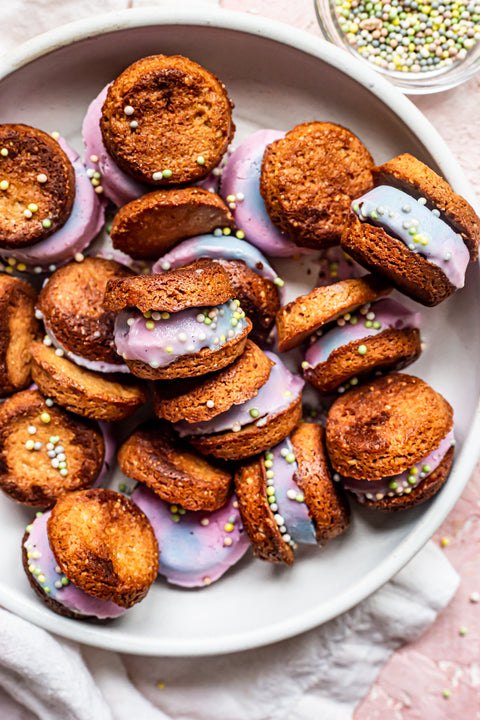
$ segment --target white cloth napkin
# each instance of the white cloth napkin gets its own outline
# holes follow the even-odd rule
[[[316,629],[289,640],[264,648],[212,658],[157,658],[123,655],[79,645],[56,637],[0,608],[0,718],[11,720],[153,720],[336,720],[350,720],[357,705],[364,697],[381,668],[395,649],[419,636],[434,620],[439,612],[450,600],[458,586],[458,576],[437,546],[430,542],[398,575],[373,595],[345,614]]]
[[[458,576],[434,543],[430,543],[394,579],[351,611],[313,631],[270,647],[214,658],[175,659],[128,656],[82,646],[56,637],[0,608],[0,718],[11,720],[157,720],[309,720],[348,720],[366,693],[382,666],[395,649],[414,639],[433,622],[439,611],[449,602],[458,585]],[[9,30],[0,37],[0,51],[6,52],[22,41],[54,26],[98,12],[157,3],[147,0],[61,0],[9,0],[0,10],[3,27]],[[181,0],[188,4],[196,0]]]

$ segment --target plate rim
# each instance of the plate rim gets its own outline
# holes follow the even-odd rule
[[[369,596],[392,578],[427,542],[449,513],[462,493],[474,469],[480,450],[474,440],[480,433],[480,398],[476,407],[475,416],[461,452],[456,458],[451,478],[422,517],[423,522],[418,524],[400,544],[378,565],[338,597],[297,616],[279,621],[266,628],[224,635],[219,638],[203,637],[186,640],[162,639],[148,637],[132,640],[131,634],[110,626],[100,628],[54,615],[41,605],[35,606],[18,591],[0,584],[0,603],[9,610],[43,628],[63,637],[96,647],[143,655],[180,657],[222,654],[256,648],[293,637],[318,626],[342,614]],[[59,26],[29,40],[0,57],[0,83],[9,75],[30,63],[59,49],[105,34],[149,26],[182,25],[205,26],[253,35],[278,42],[317,58],[336,68],[371,92],[401,120],[432,155],[452,186],[477,207],[472,189],[454,156],[439,133],[415,105],[385,79],[356,60],[343,50],[310,33],[272,19],[204,5],[174,11],[168,8],[137,8],[111,12]],[[480,284],[480,269],[478,263],[471,274]]]

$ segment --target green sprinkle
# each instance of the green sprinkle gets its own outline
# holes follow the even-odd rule
[[[429,473],[431,472],[431,468],[429,464],[424,464],[422,467],[422,471],[425,473]]]
[[[42,221],[42,226],[46,229],[50,228],[52,224],[51,220],[47,218]]]
[[[69,583],[68,577],[64,576],[61,579],[61,583],[63,586],[67,586]]]
[[[65,468],[63,468],[59,470],[59,472],[62,477],[66,477],[68,474],[68,470]]]
[[[389,482],[389,488],[393,490],[397,489],[398,487],[398,482],[394,480],[393,480]]]
[[[294,453],[288,453],[285,457],[286,462],[290,464],[296,461],[296,457]]]
[[[124,483],[119,483],[118,488],[119,491],[121,492],[125,492],[126,488],[126,484]]]
[[[173,173],[172,174],[172,170],[168,169],[166,169],[162,171],[162,176],[167,179],[171,177]]]
[[[196,160],[197,164],[202,165],[206,164],[205,163],[205,160],[203,156],[198,156]]]
[[[284,284],[284,280],[279,277],[276,277],[273,282],[274,282],[274,284],[280,287],[283,287],[285,283]]]
[[[365,323],[365,327],[368,328],[372,328],[373,326],[373,325],[372,321],[368,320]]]
[[[300,493],[296,495],[295,500],[299,503],[303,503],[305,500],[304,495]]]
[[[257,418],[259,415],[260,414],[258,409],[256,408],[252,408],[249,412],[250,416],[253,418]]]
[[[273,453],[269,452],[268,451],[265,455],[265,459],[268,460],[273,460],[274,458],[274,457]]]
[[[363,344],[358,347],[358,352],[360,355],[364,355],[367,353],[367,349],[366,345]]]
[[[238,324],[238,320],[236,318],[232,318],[231,321],[231,325],[232,327],[236,327]]]
[[[45,585],[43,589],[45,593],[50,593],[50,587]]]
[[[463,626],[459,628],[459,635],[461,636],[465,636],[467,633],[467,628]]]
[[[26,532],[29,533],[31,532],[33,526],[34,525],[30,524],[26,526]]]
[[[180,520],[180,515],[178,514],[172,514],[171,518],[174,522],[178,523]]]
[[[211,318],[207,317],[205,317],[204,320],[204,324],[207,325],[207,326],[212,324],[212,322]]]
[[[444,689],[443,692],[443,697],[447,699],[451,696],[451,691],[448,689]]]
[[[50,436],[49,441],[51,443],[55,445],[56,444],[59,442],[59,436]]]
[[[271,504],[276,502],[276,496],[274,495],[270,495],[272,496],[268,496],[268,502]]]
[[[407,479],[409,484],[413,485],[417,483],[415,476],[409,475]]]
[[[381,327],[381,323],[378,321],[374,321],[373,324],[373,328],[376,329],[380,329]]]

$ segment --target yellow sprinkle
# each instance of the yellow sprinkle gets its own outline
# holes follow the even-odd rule
[[[164,689],[165,687],[165,682],[161,682],[163,681],[157,683],[157,687],[160,689]]]
[[[155,327],[155,322],[151,320],[148,320],[146,323],[146,328],[149,330],[153,330]]]
[[[7,261],[10,266],[12,266],[16,265],[16,260],[14,258],[10,257]]]
[[[173,347],[171,346],[166,346],[165,351],[170,354],[171,353],[173,352]]]
[[[5,272],[8,274],[12,274],[13,272],[13,271],[12,267],[6,267]]]
[[[223,234],[227,236],[231,234],[231,229],[227,227],[223,229]]]
[[[227,523],[224,527],[225,531],[228,532],[232,532],[234,528],[233,524],[231,523]]]
[[[236,233],[236,237],[239,239],[244,239],[245,237],[245,232],[241,230],[238,230]]]
[[[443,537],[441,540],[441,545],[444,547],[448,546],[450,543],[450,539],[447,537]]]
[[[23,263],[19,263],[17,267],[18,271],[23,272],[26,270],[26,265]]]

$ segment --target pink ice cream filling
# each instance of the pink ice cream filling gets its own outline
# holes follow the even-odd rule
[[[297,253],[309,253],[308,249],[298,247],[294,242],[280,232],[271,221],[260,193],[260,178],[263,155],[267,145],[285,136],[285,132],[269,129],[258,131],[244,141],[230,156],[222,172],[221,178],[220,193],[224,199],[235,196],[235,208],[233,209],[236,225],[245,232],[248,241],[268,255],[281,257],[290,256]]]
[[[242,404],[232,406],[229,410],[219,414],[211,420],[193,423],[182,421],[174,424],[175,430],[182,436],[210,434],[227,430],[238,431],[244,426],[253,422],[259,427],[264,426],[270,418],[286,410],[300,395],[305,382],[302,378],[290,372],[280,359],[273,353],[267,351],[266,355],[275,363],[272,367],[269,378],[265,384],[260,388],[256,396]]]
[[[242,525],[236,496],[232,495],[223,507],[213,512],[199,511],[187,511],[164,501],[144,485],[138,485],[132,494],[132,498],[148,518],[154,530],[160,551],[159,574],[166,576],[168,582],[185,587],[204,587],[219,579],[225,572],[242,558],[249,546],[249,541]]]
[[[47,523],[51,510],[44,513],[38,513],[32,524],[28,526],[30,530],[25,546],[29,563],[28,569],[32,576],[46,595],[62,605],[70,611],[86,616],[95,616],[100,619],[115,618],[125,613],[126,609],[119,606],[111,601],[96,598],[88,594],[67,579],[60,569],[49,544],[47,529]]]
[[[147,363],[153,368],[166,367],[182,356],[196,353],[205,348],[216,351],[229,341],[239,337],[248,325],[238,300],[232,300],[217,306],[206,308],[196,307],[173,313],[150,312],[147,317],[137,309],[128,309],[119,313],[115,321],[114,338],[117,351],[124,359],[137,360]]]
[[[334,480],[341,481],[345,489],[355,494],[358,500],[363,503],[367,500],[375,500],[379,501],[388,498],[408,494],[437,469],[450,448],[455,445],[453,428],[432,452],[426,457],[400,474],[378,480],[358,479],[343,477],[338,474],[334,474]]]
[[[26,264],[28,269],[36,273],[51,271],[70,260],[78,253],[83,251],[102,228],[104,221],[104,207],[94,189],[83,165],[78,155],[63,139],[58,139],[59,144],[68,156],[74,167],[76,188],[74,204],[69,218],[63,226],[49,237],[31,246],[12,250],[1,249],[0,253],[3,258],[13,257],[17,262]]]
[[[354,341],[360,341],[365,338],[377,335],[388,329],[394,329],[398,330],[420,328],[421,313],[411,311],[397,301],[387,298],[374,303],[363,313],[358,310],[348,313],[348,320],[343,316],[337,320],[337,326],[330,329],[309,347],[304,358],[311,368],[326,361],[333,351]]]

